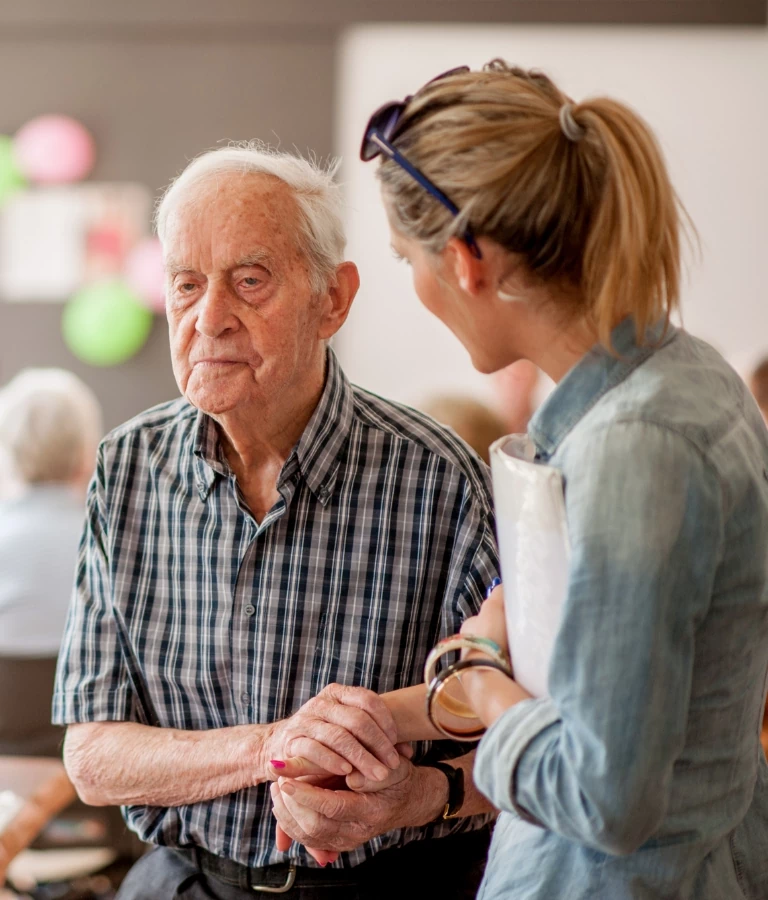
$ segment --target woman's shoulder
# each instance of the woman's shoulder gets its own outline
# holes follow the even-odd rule
[[[611,390],[605,393],[569,436],[572,443],[597,440],[610,441],[615,434],[619,444],[629,439],[643,444],[652,433],[662,431],[689,445],[692,450],[706,457],[722,442],[735,439],[763,445],[767,453],[766,430],[742,379],[713,347],[681,330],[674,339],[650,355]]]
[[[742,497],[765,493],[765,473],[768,469],[768,432],[743,380],[714,349],[702,341],[684,333],[648,358],[619,384],[605,394],[564,440],[554,461],[570,480],[586,478],[596,486],[611,481],[646,479],[655,486],[666,483],[672,475],[692,490],[697,483],[702,491],[718,497],[723,514],[727,517]]]

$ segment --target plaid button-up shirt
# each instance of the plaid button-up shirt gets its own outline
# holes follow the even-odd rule
[[[425,657],[437,640],[458,630],[463,620],[476,612],[498,568],[486,467],[453,434],[417,412],[350,386],[330,350],[325,387],[318,407],[278,477],[279,500],[259,524],[246,507],[222,451],[215,422],[182,399],[152,409],[111,433],[101,444],[77,566],[76,587],[60,657],[53,720],[60,724],[116,720],[193,730],[272,722],[290,715],[332,681],[384,692],[421,682]],[[304,849],[295,844],[286,855],[276,851],[268,785],[263,784],[205,802],[170,808],[131,806],[124,811],[129,825],[146,841],[178,847],[198,846],[252,867],[290,860],[311,865]],[[355,865],[383,848],[480,825],[482,818],[389,832],[341,858],[341,865]],[[455,755],[468,745],[420,745],[417,755]]]

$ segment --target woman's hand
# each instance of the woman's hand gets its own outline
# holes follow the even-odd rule
[[[493,640],[509,657],[509,651],[503,600],[503,589],[500,584],[491,593],[488,599],[483,603],[479,613],[475,616],[465,620],[461,628],[461,635],[472,635]]]

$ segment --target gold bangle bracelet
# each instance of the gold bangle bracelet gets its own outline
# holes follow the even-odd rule
[[[424,671],[424,680],[427,685],[431,684],[436,675],[437,664],[441,657],[456,650],[466,650],[479,651],[501,665],[510,668],[508,658],[500,646],[490,639],[472,635],[463,635],[457,634],[440,641],[429,654],[426,661]]]
[[[473,668],[487,668],[499,671],[511,678],[511,671],[508,665],[489,659],[476,659],[461,660],[441,671],[432,681],[429,685],[426,698],[426,711],[428,719],[434,728],[446,737],[455,740],[463,742],[474,742],[479,740],[485,732],[485,727],[464,732],[448,729],[439,722],[434,714],[434,704],[448,681],[462,671]],[[473,714],[474,719],[478,717]]]

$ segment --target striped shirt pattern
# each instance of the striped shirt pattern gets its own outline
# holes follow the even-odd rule
[[[116,720],[193,730],[272,722],[290,715],[331,681],[384,692],[421,682],[425,657],[438,639],[456,632],[465,618],[476,613],[498,568],[487,468],[455,435],[419,413],[351,386],[329,350],[325,388],[318,406],[278,477],[279,500],[259,524],[244,503],[221,448],[216,424],[182,398],[147,411],[109,434],[100,447],[78,559],[75,590],[61,653],[54,702],[54,722],[62,724]],[[124,810],[128,823],[144,841],[176,847],[200,847],[254,868],[289,860],[305,866],[313,863],[297,843],[285,854],[276,851],[268,785],[262,784],[208,801],[172,808],[133,806]],[[390,832],[341,857],[339,866],[355,865],[384,848],[481,826],[485,817]],[[468,746],[443,742],[418,746],[416,760],[459,755]]]

